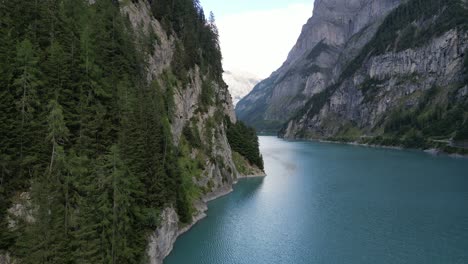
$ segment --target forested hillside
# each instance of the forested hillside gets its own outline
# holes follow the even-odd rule
[[[151,27],[143,33],[132,26],[129,14],[121,11],[125,6],[135,4],[139,1],[83,0],[70,0],[22,1],[0,1],[0,255],[8,252],[9,257],[25,263],[147,263],[148,234],[160,226],[160,215],[163,208],[174,207],[182,223],[190,223],[195,210],[193,202],[209,191],[208,184],[195,183],[193,179],[201,177],[207,165],[222,167],[223,175],[231,174],[234,179],[237,173],[215,155],[216,135],[224,135],[225,117],[224,105],[229,104],[219,94],[226,89],[222,77],[221,55],[213,16],[206,18],[197,0],[149,0],[154,17],[162,24],[165,36],[159,35]],[[198,116],[185,124],[198,137],[196,141],[189,137],[192,133],[175,134],[177,121],[175,95],[195,86],[194,71],[204,84],[201,95],[196,104]],[[149,72],[148,60],[158,48],[162,38],[171,40],[175,47],[171,63],[160,72]]]

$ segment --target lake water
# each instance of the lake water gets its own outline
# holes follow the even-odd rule
[[[209,203],[208,217],[201,221],[191,230],[178,239],[170,256],[165,260],[165,264],[362,264],[397,264],[406,263],[468,264],[468,160],[442,156],[436,157],[417,151],[404,151],[312,142],[288,142],[272,137],[259,137],[268,177],[241,180],[232,194]]]

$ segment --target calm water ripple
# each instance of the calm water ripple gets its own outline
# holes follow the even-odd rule
[[[166,259],[165,264],[351,264],[376,263],[382,264],[407,263],[468,264],[468,160],[445,157],[436,157],[417,151],[403,151],[309,142],[288,142],[272,137],[259,137],[268,177],[242,180],[235,188],[234,193],[209,203],[208,217],[200,222],[190,231],[178,239],[170,256]]]

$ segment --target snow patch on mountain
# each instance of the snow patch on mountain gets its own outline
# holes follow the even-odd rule
[[[229,90],[232,96],[234,106],[245,96],[253,89],[253,87],[262,80],[254,74],[248,72],[236,71],[235,72],[231,71],[225,71],[223,75],[224,80],[229,87]]]

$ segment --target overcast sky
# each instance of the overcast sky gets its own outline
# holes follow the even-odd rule
[[[296,42],[302,27],[312,15],[313,5],[313,0],[200,0],[207,16],[211,10],[215,15],[220,34],[220,41],[224,59],[223,61],[224,69],[235,72],[250,72],[262,78],[266,78],[284,62],[290,50]]]

